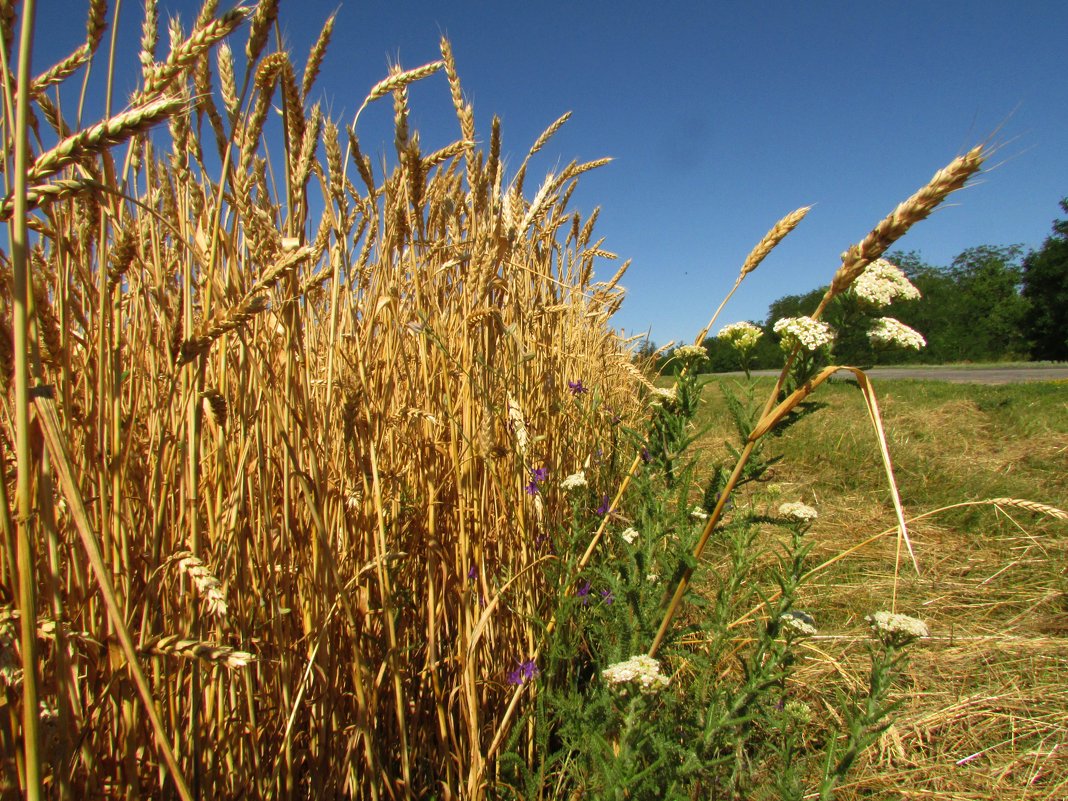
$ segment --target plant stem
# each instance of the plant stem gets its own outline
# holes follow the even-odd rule
[[[25,759],[25,798],[29,801],[38,801],[41,791],[40,733],[36,644],[36,598],[32,541],[33,537],[32,458],[29,425],[29,308],[30,288],[26,185],[29,154],[28,129],[31,78],[30,71],[35,15],[35,0],[25,0],[23,11],[18,68],[18,95],[14,136],[14,210],[11,234],[12,263],[14,276],[13,325],[15,380],[17,487],[17,554],[23,676],[23,735]]]

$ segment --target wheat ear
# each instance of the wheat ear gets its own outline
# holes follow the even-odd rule
[[[749,273],[753,272],[766,257],[801,221],[811,209],[811,206],[804,206],[786,215],[773,226],[750,252],[743,263],[738,276],[733,286],[717,308],[709,322],[695,340],[694,344],[701,345],[707,336],[723,308]]]
[[[1055,507],[1024,499],[1006,498],[994,498],[987,502],[996,506],[1008,506],[1023,509],[1037,514],[1041,514],[1062,520],[1068,520],[1068,513],[1060,509]]]
[[[897,206],[895,210],[875,227],[860,243],[852,246],[842,256],[842,265],[836,273],[821,305],[821,309],[830,299],[846,290],[871,262],[878,258],[913,225],[928,216],[948,195],[964,186],[967,180],[980,169],[987,154],[985,145],[979,145],[938,171],[927,184],[907,200]]]
[[[180,74],[193,67],[196,60],[217,43],[231,33],[244,21],[248,14],[248,9],[239,6],[195,29],[188,39],[173,48],[166,62],[152,69],[147,73],[142,97],[153,96],[167,89]]]
[[[118,114],[66,138],[53,148],[41,154],[29,170],[28,183],[37,183],[84,157],[100,152],[129,139],[171,116],[185,105],[185,101],[179,97],[167,96],[137,106],[126,112]]]
[[[222,618],[227,616],[227,602],[223,586],[219,580],[202,560],[194,556],[191,552],[186,551],[175,554],[178,570],[189,577],[207,606],[209,612]],[[225,409],[225,401],[217,392],[210,396],[204,398],[214,411],[215,397],[223,401],[223,409]]]
[[[190,659],[199,659],[221,665],[231,669],[243,667],[256,660],[251,653],[196,640],[182,638],[176,635],[168,635],[147,641],[138,651],[146,655],[173,656]]]

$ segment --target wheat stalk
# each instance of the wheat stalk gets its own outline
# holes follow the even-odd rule
[[[97,191],[105,188],[101,182],[88,178],[57,179],[49,183],[27,187],[27,208],[31,209],[40,207],[90,191]],[[0,203],[0,221],[10,219],[15,207],[12,196],[7,196]]]
[[[126,112],[121,113],[70,136],[37,158],[30,169],[27,178],[29,183],[39,183],[45,178],[80,160],[102,152],[139,134],[173,115],[185,106],[185,102],[181,97],[167,96],[137,106]]]
[[[407,71],[398,71],[374,85],[364,101],[364,106],[375,100],[402,89],[408,85],[436,73],[445,67],[445,62],[438,60]]]
[[[986,501],[992,505],[1013,507],[1063,520],[1068,520],[1068,513],[1058,508],[1033,501],[1023,499],[1007,498],[994,498]]]
[[[173,47],[166,61],[148,71],[141,97],[151,97],[168,90],[179,75],[192,68],[197,59],[217,43],[234,31],[248,17],[248,9],[239,6],[195,29],[188,39]]]
[[[301,88],[301,95],[306,98],[319,74],[320,69],[331,39],[336,20],[337,12],[333,12],[328,18],[324,24],[320,34],[309,53],[303,73]]]
[[[828,301],[847,289],[873,260],[877,259],[914,224],[927,217],[948,195],[964,186],[968,179],[980,169],[987,154],[986,146],[980,145],[954,160],[937,172],[927,184],[901,204],[872,230],[860,243],[852,246],[842,256],[842,264],[836,273],[821,306],[821,311]]]
[[[805,206],[787,214],[772,227],[752,250],[745,259],[733,286],[718,306],[709,322],[699,334],[695,340],[694,344],[701,345],[707,337],[720,313],[747,275],[754,271],[766,257],[801,221],[811,209],[811,206]]]
[[[197,659],[224,666],[231,669],[242,668],[255,661],[254,655],[248,652],[193,639],[183,638],[177,635],[168,635],[147,640],[138,650],[142,655],[171,656],[187,659]]]
[[[188,576],[196,587],[199,594],[203,599],[209,612],[221,618],[225,618],[227,614],[227,604],[225,592],[222,584],[202,560],[196,557],[190,551],[184,551],[172,555],[171,560],[177,561],[177,567],[180,572]],[[223,419],[225,419],[225,401],[217,392],[205,396],[205,403],[214,411],[218,401],[222,399]]]
[[[259,58],[267,42],[271,27],[277,18],[279,7],[279,0],[260,0],[252,16],[249,39],[246,45],[246,53],[249,71]]]

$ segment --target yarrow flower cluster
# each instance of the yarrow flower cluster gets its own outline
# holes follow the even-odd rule
[[[807,613],[799,610],[791,610],[782,617],[783,626],[787,629],[789,634],[804,636],[813,636],[818,633],[814,618]]]
[[[584,471],[579,471],[576,473],[569,475],[560,482],[560,487],[566,491],[576,490],[588,486]]]
[[[668,677],[660,673],[660,666],[656,659],[643,654],[632,657],[625,661],[611,665],[602,672],[602,676],[610,685],[625,685],[636,682],[643,694],[651,694],[668,685],[669,681]]]
[[[670,406],[677,401],[677,396],[676,387],[662,388],[656,387],[651,390],[651,405],[659,405],[666,404]]]
[[[726,342],[739,351],[746,352],[754,348],[763,334],[762,329],[748,322],[738,322],[726,326],[718,332],[717,339]]]
[[[818,518],[818,512],[814,508],[799,502],[788,502],[779,506],[778,512],[780,516],[798,522],[810,522]]]
[[[853,290],[857,297],[878,308],[887,306],[895,299],[910,300],[920,298],[920,292],[908,279],[900,269],[885,259],[880,258],[870,264],[854,283]]]
[[[787,702],[783,706],[783,715],[789,720],[799,725],[803,726],[810,723],[813,716],[813,712],[810,706],[802,701],[792,700]]]
[[[697,504],[690,512],[690,516],[696,520],[707,520],[709,516],[707,512],[704,508]]]
[[[674,351],[673,357],[684,362],[699,362],[708,358],[707,352],[704,347],[697,345],[682,345]]]
[[[833,341],[834,334],[829,325],[822,321],[815,320],[806,316],[782,318],[775,323],[773,327],[774,332],[780,335],[782,339],[780,344],[786,349],[791,349],[794,345],[798,345],[805,350],[813,352]]]
[[[874,344],[884,346],[897,346],[919,350],[926,346],[925,338],[918,332],[897,320],[889,317],[884,317],[876,319],[868,334],[869,340]]]
[[[634,527],[628,527],[619,535],[623,540],[629,544],[631,544],[641,535]]]
[[[921,620],[902,614],[880,611],[866,617],[872,628],[875,635],[884,641],[897,642],[908,642],[914,639],[929,636],[928,626]]]

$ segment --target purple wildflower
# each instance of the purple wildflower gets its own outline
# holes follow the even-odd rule
[[[472,565],[467,574],[468,579],[473,581],[478,579],[478,570],[476,565]]]
[[[588,606],[589,602],[588,596],[591,588],[591,583],[587,580],[577,591],[577,596],[582,598],[582,606]]]
[[[599,592],[606,606],[607,605],[612,605],[614,601],[614,596],[611,590],[607,588],[604,589]]]
[[[517,668],[508,674],[508,683],[514,685],[519,685],[532,680],[541,673],[533,659],[517,662]]]
[[[527,494],[532,496],[537,495],[539,491],[536,481],[532,481],[524,487]]]
[[[602,517],[606,515],[610,512],[610,504],[608,496],[604,495],[601,505],[596,509],[596,514]]]
[[[576,396],[588,392],[588,390],[584,385],[581,379],[574,381],[568,381],[568,388],[572,395]]]
[[[643,463],[648,464],[652,461],[652,457],[647,447],[643,447],[641,453],[641,458]]]
[[[548,478],[549,472],[548,468],[544,467],[531,470],[533,482],[539,484],[544,482]]]

